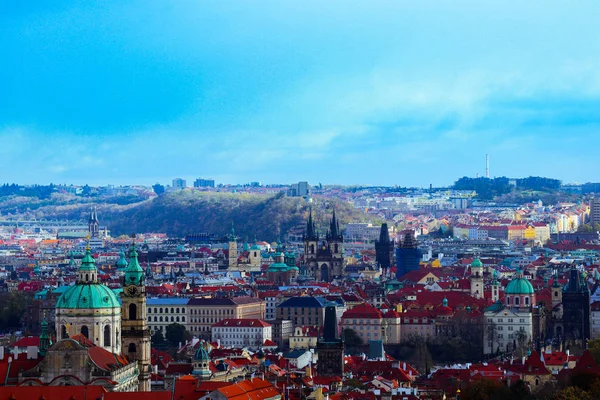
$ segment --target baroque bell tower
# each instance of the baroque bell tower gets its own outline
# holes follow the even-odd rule
[[[122,348],[123,354],[127,357],[130,362],[137,362],[139,373],[139,382],[138,391],[151,391],[151,382],[150,378],[151,370],[151,364],[150,360],[151,354],[151,338],[150,331],[147,325],[147,310],[146,306],[145,277],[144,271],[139,264],[138,259],[138,255],[134,241],[131,248],[129,264],[125,270],[123,286],[122,301]]]

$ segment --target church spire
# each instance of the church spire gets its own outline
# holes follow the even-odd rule
[[[306,235],[307,239],[311,239],[314,238],[315,234],[314,224],[312,216],[312,209],[311,207],[309,214],[308,223],[307,221]]]
[[[77,284],[82,284],[97,283],[97,275],[98,271],[95,265],[95,261],[91,254],[91,250],[88,242],[85,255],[81,261],[81,264],[78,270]]]
[[[339,231],[340,231],[339,227],[339,223],[336,217],[335,207],[334,209],[333,207],[332,220],[331,218],[330,229],[330,233],[332,238],[337,238],[339,235]]]
[[[136,250],[135,237],[134,236],[130,252],[130,258],[128,266],[125,268],[124,283],[126,285],[142,285],[144,280],[144,271],[141,267],[138,260],[138,254]]]
[[[40,340],[39,348],[39,352],[41,356],[45,356],[48,349],[52,344],[52,341],[48,332],[48,325],[45,314],[44,313],[44,318],[41,324],[41,333],[39,338]]]

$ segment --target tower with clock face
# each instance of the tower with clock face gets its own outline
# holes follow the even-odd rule
[[[131,247],[129,264],[125,270],[124,276],[121,311],[122,319],[121,323],[122,331],[121,337],[122,341],[122,352],[128,358],[130,362],[137,362],[139,373],[139,391],[151,391],[151,385],[150,377],[151,371],[151,335],[147,323],[147,317],[145,283],[144,281],[145,277],[144,271],[139,264],[135,243]]]

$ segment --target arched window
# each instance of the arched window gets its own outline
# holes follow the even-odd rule
[[[160,308],[160,313],[163,313],[163,308]]]
[[[157,313],[157,309],[156,306],[154,309],[154,313]]]
[[[525,305],[529,305],[529,298],[527,297],[525,297]]]
[[[154,322],[157,322],[157,318],[158,317],[154,316]]]
[[[89,281],[89,274],[86,274],[86,282]]]
[[[176,322],[180,322],[179,316],[176,317]]]
[[[171,322],[174,322],[174,318],[175,317],[171,316]]]
[[[178,308],[176,308],[176,313],[179,313],[180,311],[180,309]]]
[[[137,318],[137,308],[136,304],[132,303],[129,306],[129,320],[136,320]]]
[[[82,325],[80,332],[84,337],[89,338],[89,334],[88,327],[84,325],[83,327]]]
[[[66,328],[63,324],[61,327],[61,339],[67,339],[68,337],[67,330],[66,332]]]
[[[151,314],[152,313],[152,309],[150,308],[147,309],[148,314]]]
[[[128,352],[131,353],[136,353],[136,347],[135,343],[130,343],[128,347]]]
[[[520,301],[519,297],[515,297],[514,302],[515,305],[519,305],[519,301]]]
[[[185,316],[182,316],[182,322],[185,322]]]
[[[163,318],[161,315],[159,318],[159,322],[163,322]]]
[[[175,308],[171,307],[170,312],[173,313],[174,313],[174,309]]]
[[[107,347],[111,345],[111,337],[110,326],[108,325],[106,325],[104,329],[104,346]]]

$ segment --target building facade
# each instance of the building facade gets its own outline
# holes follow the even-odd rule
[[[272,325],[260,319],[225,319],[213,325],[211,333],[213,342],[219,341],[220,345],[225,347],[240,348],[247,348],[251,350],[257,350],[262,347],[266,340],[272,340]]]

